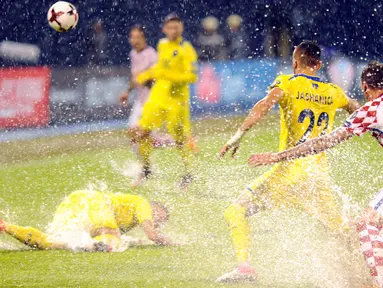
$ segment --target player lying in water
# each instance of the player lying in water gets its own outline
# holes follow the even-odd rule
[[[86,190],[72,192],[58,207],[55,213],[53,221],[50,225],[47,234],[31,227],[23,227],[4,222],[0,218],[0,232],[3,231],[30,247],[43,250],[48,249],[65,249],[77,251],[109,251],[107,252],[117,251],[119,247],[121,234],[126,232],[139,225],[142,227],[146,235],[150,240],[159,245],[171,245],[171,243],[160,231],[161,225],[167,222],[169,215],[167,210],[161,203],[155,202],[150,202],[144,198],[139,196],[128,194],[117,194]]]
[[[335,146],[349,139],[355,135],[360,136],[369,131],[383,147],[383,64],[373,63],[367,66],[362,73],[361,80],[361,84],[367,103],[353,114],[345,123],[345,124],[328,135],[313,139],[291,149],[278,153],[273,153],[255,154],[249,158],[249,164],[252,166],[266,165],[288,160],[292,160],[309,155],[317,154]],[[374,279],[374,284],[383,287],[383,239],[380,235],[383,222],[383,190],[381,190],[370,203],[365,212],[357,223],[357,230],[359,234],[362,251]],[[383,159],[377,159],[381,164]]]

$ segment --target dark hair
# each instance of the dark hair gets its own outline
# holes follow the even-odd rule
[[[178,22],[183,23],[182,19],[175,13],[171,13],[165,17],[163,24],[165,24],[169,22],[174,21]]]
[[[361,75],[361,80],[367,84],[370,87],[374,89],[383,89],[383,64],[380,63],[376,61],[371,61],[368,65],[363,71]]]
[[[131,33],[132,31],[136,30],[143,34],[143,35],[146,39],[146,31],[144,26],[137,24],[133,26],[130,30]]]
[[[297,52],[298,50],[300,51],[302,56],[300,60],[306,65],[312,67],[318,65],[321,60],[321,50],[319,46],[316,42],[307,40],[305,40],[299,44],[296,48]]]

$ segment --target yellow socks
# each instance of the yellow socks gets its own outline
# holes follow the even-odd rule
[[[248,262],[249,255],[250,239],[250,229],[248,224],[248,220],[246,218],[246,208],[243,207],[237,204],[232,204],[226,209],[225,214],[225,218],[229,226],[229,228],[238,263]]]
[[[185,144],[179,146],[179,148],[181,155],[182,160],[184,164],[186,174],[190,173],[191,167],[192,158],[192,154],[190,149],[186,143],[183,143]]]
[[[139,143],[138,150],[141,160],[142,161],[143,165],[149,167],[150,165],[150,156],[154,148],[153,149],[153,145],[150,136],[144,138],[142,138],[138,140],[138,145]]]
[[[12,236],[21,242],[30,247],[40,249],[47,249],[52,248],[52,243],[47,240],[47,235],[40,231],[34,228],[30,227],[23,227],[15,225],[7,224],[5,224],[5,232]]]

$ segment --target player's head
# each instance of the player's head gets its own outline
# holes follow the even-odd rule
[[[305,40],[298,45],[295,49],[293,55],[293,64],[294,74],[298,69],[302,69],[306,70],[309,69],[315,72],[319,70],[322,66],[321,57],[321,50],[318,44],[312,41]]]
[[[361,82],[362,90],[367,100],[367,101],[371,101],[375,99],[376,97],[380,96],[383,91],[383,64],[374,61],[374,62],[369,63],[367,67],[363,70],[361,77]]]
[[[150,202],[151,207],[152,209],[153,217],[153,221],[155,226],[158,227],[164,224],[168,221],[170,215],[168,210],[162,203],[158,202]]]
[[[163,32],[170,41],[174,41],[181,37],[183,32],[183,23],[182,19],[178,16],[176,14],[172,13],[167,16],[166,17],[163,24],[163,28],[162,30]]]
[[[146,46],[146,39],[145,30],[143,26],[139,25],[136,25],[131,28],[129,36],[129,42],[132,47],[137,50],[141,50],[145,48]]]

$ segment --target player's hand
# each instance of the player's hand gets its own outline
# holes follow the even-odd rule
[[[149,89],[151,89],[155,82],[155,81],[156,80],[152,79],[147,81],[142,85],[145,87]]]
[[[167,246],[176,247],[185,246],[186,244],[187,243],[179,242],[172,242],[166,245]]]
[[[261,166],[264,165],[268,165],[273,164],[278,162],[278,154],[276,153],[272,153],[268,152],[270,153],[255,154],[251,156],[248,160],[248,164],[253,167]]]
[[[125,91],[121,93],[120,96],[119,101],[120,99],[120,103],[122,106],[126,106],[128,103],[129,95],[127,91]]]
[[[220,151],[219,156],[220,160],[229,150],[232,150],[232,157],[234,157],[239,148],[239,145],[241,140],[245,133],[246,132],[238,128],[238,130],[233,137],[231,137],[228,141],[223,147]]]
[[[222,159],[227,152],[231,150],[231,156],[234,157],[239,148],[239,143],[235,143],[234,145],[230,145],[226,144],[222,147],[219,153],[219,158]]]

